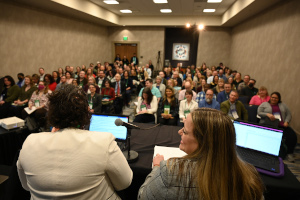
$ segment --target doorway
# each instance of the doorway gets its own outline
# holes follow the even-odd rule
[[[113,59],[115,59],[116,55],[119,54],[121,59],[123,59],[123,56],[126,56],[130,63],[130,60],[134,53],[136,53],[136,56],[139,57],[138,52],[138,43],[114,43],[114,47],[115,49]]]

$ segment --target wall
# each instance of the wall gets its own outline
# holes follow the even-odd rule
[[[189,29],[185,28],[166,28],[165,35],[165,49],[166,47],[165,59],[169,60],[172,67],[176,67],[178,63],[182,63],[182,67],[185,67],[190,66],[196,63],[197,57],[197,49],[198,45],[199,33],[198,31],[192,28]],[[186,43],[190,45],[189,56],[189,60],[185,61],[177,60],[173,60],[173,44],[176,43]]]
[[[205,30],[201,31],[200,30],[198,46],[197,62],[197,66],[202,66],[200,65],[204,62],[209,66],[217,66],[221,61],[226,66],[228,66],[230,59],[231,37],[231,29],[229,28],[217,27],[206,27]]]
[[[107,28],[76,20],[67,18],[51,13],[44,11],[40,11],[16,4],[0,2],[0,36],[1,40],[0,51],[0,76],[11,75],[16,78],[18,72],[23,72],[25,75],[30,74],[37,73],[39,67],[44,67],[47,74],[51,72],[67,65],[75,66],[87,65],[91,62],[101,61],[105,61],[109,54],[103,46],[107,46],[109,43],[107,39]]]
[[[147,64],[150,59],[157,70],[157,63],[158,51],[162,52],[161,53],[161,61],[163,62],[164,56],[164,33],[165,31],[163,27],[124,27],[108,27],[109,41],[112,43],[108,46],[108,50],[110,54],[110,61],[113,61],[114,58],[112,56],[114,55],[113,48],[113,42],[123,42],[123,36],[128,36],[128,42],[138,42],[139,44],[138,50],[137,54],[139,58],[140,66]]]
[[[244,74],[247,73],[257,80],[257,86],[266,86],[270,92],[277,91],[281,93],[283,102],[287,104],[292,113],[293,118],[291,126],[300,134],[300,123],[298,123],[300,118],[300,88],[298,84],[298,80],[300,72],[300,42],[299,38],[300,34],[300,1],[294,0],[292,1],[284,1],[274,6],[253,18],[233,28],[230,63],[231,66]]]

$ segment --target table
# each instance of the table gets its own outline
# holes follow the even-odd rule
[[[174,147],[178,147],[180,142],[180,136],[177,131],[182,127],[170,126],[159,126],[149,130],[132,130],[131,145],[131,149],[136,151],[139,153],[139,157],[138,161],[134,163],[130,163],[130,167],[132,168],[133,172],[133,178],[131,186],[125,190],[118,193],[122,199],[136,199],[140,187],[144,182],[147,175],[151,172],[152,168],[152,161],[154,150],[154,145],[163,146]],[[264,195],[266,199],[300,199],[300,183],[287,167],[285,165],[285,176],[281,178],[276,178],[261,174],[262,179],[266,187],[266,191]],[[153,124],[147,124],[133,123],[142,128],[148,128],[153,126]]]

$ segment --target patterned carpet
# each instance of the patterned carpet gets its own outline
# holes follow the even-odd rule
[[[295,159],[295,163],[290,162],[286,160],[284,160],[284,162],[288,167],[293,174],[295,175],[299,182],[300,180],[300,144],[297,144],[297,145],[294,152]]]

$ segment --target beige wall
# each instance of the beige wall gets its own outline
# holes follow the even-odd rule
[[[229,63],[230,56],[231,38],[231,29],[229,28],[213,27],[206,27],[205,30],[200,32],[199,37],[198,47],[197,58],[197,66],[199,66],[204,62],[209,66],[214,66],[212,65],[218,66],[219,62],[223,62],[226,67]]]
[[[242,72],[242,75],[247,73],[257,80],[257,86],[266,86],[270,92],[277,91],[281,93],[283,102],[286,103],[291,110],[293,118],[291,125],[299,134],[300,130],[300,125],[299,121],[300,117],[300,88],[298,82],[300,71],[300,11],[299,13],[300,4],[300,0],[285,1],[271,8],[257,16],[233,28],[231,50],[230,65],[237,70]]]
[[[128,42],[139,42],[139,46],[138,51],[139,61],[141,66],[146,64],[150,59],[157,70],[157,59],[158,51],[161,51],[161,66],[163,65],[164,53],[164,45],[165,29],[162,27],[109,27],[109,41],[114,42],[123,42],[123,36],[128,36]],[[115,59],[112,57],[114,55],[113,50],[113,44],[110,44],[111,60]],[[143,56],[143,58],[140,57]]]
[[[44,67],[47,74],[51,72],[67,65],[76,66],[87,65],[91,62],[96,62],[97,60],[104,61],[110,53],[103,47],[109,45],[107,38],[107,28],[67,18],[51,13],[40,11],[19,5],[0,2],[0,36],[1,40],[0,49],[0,76],[9,74],[16,78],[18,72],[22,72],[26,75],[27,74],[37,73],[39,67]]]

